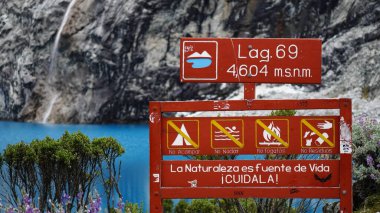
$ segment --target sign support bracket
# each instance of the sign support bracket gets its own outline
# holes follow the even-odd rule
[[[255,83],[244,83],[244,99],[246,100],[250,100],[255,99]]]

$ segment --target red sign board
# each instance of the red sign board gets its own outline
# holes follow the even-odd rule
[[[169,117],[163,119],[164,126],[163,130],[161,147],[163,155],[215,155],[238,154],[339,154],[339,116],[297,116],[285,117],[273,116],[269,117],[257,116],[247,116],[245,117],[200,117],[178,118]]]
[[[340,198],[340,212],[352,212],[352,182],[351,113],[351,101],[347,99],[316,99],[312,100],[244,100],[210,101],[158,102],[150,102],[150,212],[163,212],[162,200],[174,198],[243,198],[254,197],[277,198]],[[235,117],[165,117],[164,113],[171,112],[269,110],[283,109],[307,110],[324,109],[340,109],[340,116],[257,116]],[[320,154],[339,154],[339,159],[333,160],[320,159],[274,160],[197,160],[175,161],[164,160],[164,155],[238,155],[240,154],[311,154],[316,157]]]
[[[245,38],[181,38],[180,63],[180,69],[181,81],[186,82],[211,82],[222,83],[226,82],[267,83],[282,83],[313,84],[321,82],[322,43],[320,39],[267,39]]]
[[[335,187],[339,186],[339,160],[254,160],[208,161],[204,160],[202,161],[163,161],[162,170],[162,187],[182,187],[186,188],[207,187],[252,187],[256,186],[267,187],[289,187],[293,186],[306,187],[314,186]]]

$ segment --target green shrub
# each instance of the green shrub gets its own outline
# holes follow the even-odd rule
[[[164,213],[171,213],[173,210],[173,201],[170,199],[165,199],[163,202],[163,209]]]
[[[180,200],[175,207],[174,212],[177,213],[189,213],[189,204],[184,200]]]
[[[296,114],[296,110],[275,110],[271,112],[270,116],[294,116]]]
[[[217,212],[217,208],[214,203],[213,203],[208,199],[193,199],[190,206],[189,205],[189,209],[188,207],[189,212],[196,213],[201,213],[205,212],[210,213],[215,213]]]
[[[66,132],[58,140],[48,137],[41,140],[34,140],[29,144],[22,142],[7,146],[0,158],[0,180],[5,189],[9,194],[3,196],[3,200],[14,206],[20,206],[26,196],[30,206],[37,206],[42,211],[55,209],[61,206],[64,210],[69,212],[75,207],[86,206],[92,198],[91,194],[95,189],[95,183],[102,183],[106,196],[105,202],[109,213],[115,204],[112,201],[116,192],[119,197],[122,197],[118,185],[120,178],[120,174],[121,162],[117,162],[117,158],[121,156],[124,152],[123,148],[115,139],[110,137],[102,138],[96,138],[91,141],[87,136],[80,132],[72,133]],[[140,207],[129,204],[132,209],[140,209]]]

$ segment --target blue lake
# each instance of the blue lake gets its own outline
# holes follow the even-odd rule
[[[149,199],[149,130],[148,125],[71,125],[61,124],[57,125],[49,124],[27,123],[15,122],[0,122],[0,150],[2,151],[9,144],[13,144],[21,141],[30,142],[34,139],[41,139],[47,136],[58,139],[66,131],[73,132],[80,131],[91,138],[100,137],[106,137],[111,136],[117,139],[125,149],[126,151],[120,159],[122,162],[120,188],[123,194],[123,198],[135,203],[143,203],[147,210]]]

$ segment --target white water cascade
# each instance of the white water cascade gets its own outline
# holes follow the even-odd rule
[[[56,64],[56,57],[57,59],[59,45],[62,33],[66,24],[69,19],[70,15],[70,13],[77,0],[72,0],[68,6],[64,15],[64,17],[62,21],[58,31],[56,35],[51,54],[50,64],[49,68],[48,79],[48,86],[50,86],[52,79],[52,74],[55,70]],[[46,111],[45,111],[43,116],[42,123],[47,123],[55,103],[56,103],[58,98],[59,98],[59,94],[54,92],[57,89],[53,88],[52,89],[52,94],[56,93],[55,94],[50,96],[51,98],[49,102],[49,104]]]
[[[53,107],[57,100],[59,96],[57,93],[56,95],[54,95],[52,99],[51,99],[48,107],[44,114],[42,122],[45,123],[49,122],[48,121],[48,119],[52,111]]]
[[[49,74],[51,74],[53,70],[54,71],[56,63],[56,59],[57,57],[59,44],[63,30],[70,16],[70,13],[77,0],[72,0],[69,5],[66,11],[63,19],[59,29],[56,35],[52,51],[51,55],[51,59],[49,69]]]

